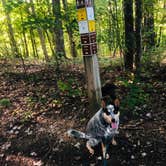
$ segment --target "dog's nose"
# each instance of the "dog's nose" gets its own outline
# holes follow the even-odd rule
[[[113,117],[112,122],[113,123],[115,123],[115,119]]]

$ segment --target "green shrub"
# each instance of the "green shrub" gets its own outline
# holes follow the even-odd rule
[[[33,112],[31,111],[24,111],[22,115],[21,116],[21,122],[24,123],[30,120],[33,116]]]
[[[82,95],[82,91],[75,85],[72,83],[75,82],[75,80],[71,79],[70,79],[66,82],[62,82],[60,79],[58,82],[58,86],[59,90],[63,92],[69,96],[81,96]]]
[[[59,90],[64,92],[65,91],[69,90],[69,85],[68,84],[63,82],[60,80],[57,82]]]
[[[0,106],[5,107],[9,107],[11,104],[10,100],[6,98],[2,99],[0,99]]]
[[[39,102],[40,103],[45,104],[47,101],[47,97],[45,95],[39,96],[41,95],[36,96],[38,95],[34,96],[30,96],[26,98],[27,102],[31,105],[35,105],[34,104]]]
[[[140,111],[144,111],[146,110],[142,109],[142,106],[146,104],[147,102],[148,104],[149,98],[149,94],[144,91],[143,88],[143,84],[142,84],[135,80],[133,82],[129,83],[129,82],[125,80],[123,83],[123,84],[127,89],[127,94],[124,96],[122,101],[121,102],[121,109],[124,110],[124,112],[125,114],[125,111],[128,112],[129,112],[134,115],[139,115],[140,113]]]

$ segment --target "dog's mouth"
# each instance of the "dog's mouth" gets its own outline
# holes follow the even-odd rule
[[[112,122],[111,125],[112,129],[116,129],[117,127],[117,123],[116,122]]]

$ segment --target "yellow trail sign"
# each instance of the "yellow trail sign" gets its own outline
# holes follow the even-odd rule
[[[77,17],[78,21],[82,21],[87,19],[86,8],[80,8],[82,9],[78,9],[77,12]]]
[[[88,21],[89,28],[89,32],[95,32],[96,28],[95,27],[95,21],[93,20],[89,20],[91,21]]]

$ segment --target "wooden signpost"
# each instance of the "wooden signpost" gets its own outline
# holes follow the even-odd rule
[[[77,17],[79,29],[80,37],[81,38],[82,52],[84,61],[84,65],[86,73],[86,77],[88,86],[88,93],[90,105],[92,110],[96,111],[96,110],[99,106],[101,99],[101,85],[100,81],[99,68],[97,54],[96,32],[94,13],[93,0],[76,0],[77,13]]]

